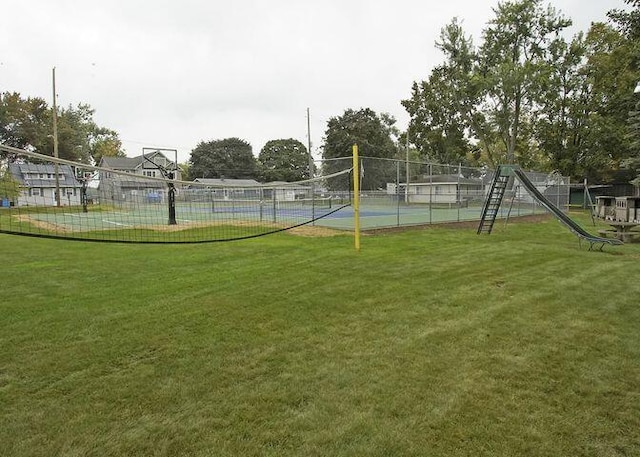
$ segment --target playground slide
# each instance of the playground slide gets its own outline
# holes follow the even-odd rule
[[[615,245],[624,244],[621,240],[605,238],[592,235],[585,230],[550,201],[539,191],[522,170],[514,168],[513,172],[520,182],[533,197],[559,220],[564,225],[578,237],[589,242],[591,247],[596,243]]]

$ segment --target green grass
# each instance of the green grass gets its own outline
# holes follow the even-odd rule
[[[626,456],[640,455],[640,244],[605,248],[605,252],[591,252],[554,220],[497,227],[492,236],[477,236],[473,229],[432,228],[362,237],[362,252],[354,252],[352,236],[312,238],[281,234],[245,241],[207,245],[120,245],[49,240],[0,235],[1,282],[0,297],[0,456],[294,455],[441,456]]]

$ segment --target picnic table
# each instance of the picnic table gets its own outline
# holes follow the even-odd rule
[[[614,230],[600,230],[599,233],[604,236],[612,236],[624,242],[630,241],[636,236],[640,236],[640,231],[633,231],[632,229],[636,227],[640,224],[633,222],[612,221],[608,221],[607,224],[611,226]]]

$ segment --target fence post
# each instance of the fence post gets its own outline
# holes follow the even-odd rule
[[[430,182],[429,189],[429,224],[432,224],[432,214],[433,206],[432,208],[433,202],[433,191],[434,193],[433,184],[433,170],[432,165],[430,162],[428,168],[429,172],[429,176]]]
[[[396,195],[397,217],[397,225],[399,228],[400,224],[400,186],[399,188],[400,182],[400,163],[398,160],[396,163]]]
[[[355,248],[358,252],[360,249],[360,214],[359,210],[360,176],[358,149],[357,143],[352,146],[353,162],[353,177],[354,181],[353,185],[354,193],[353,205],[354,213],[354,238]]]

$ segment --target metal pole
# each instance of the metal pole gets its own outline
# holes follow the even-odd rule
[[[52,72],[53,103],[53,151],[55,159],[59,159],[58,143],[57,120],[57,111],[56,92],[55,71],[55,67],[53,67]],[[59,165],[57,161],[54,161],[55,189],[55,196],[56,206],[60,207],[61,205],[60,193],[59,170]]]
[[[433,209],[433,191],[434,193],[433,184],[433,170],[432,165],[430,162],[428,169],[429,167],[429,176],[430,182],[429,189],[429,224],[433,223],[432,217]]]
[[[397,226],[400,226],[400,171],[400,161],[396,162],[396,196],[397,216]]]
[[[409,185],[410,174],[409,167],[409,126],[407,127],[406,146],[406,176],[405,197],[405,205],[407,205],[408,207]]]
[[[460,182],[461,174],[461,163],[459,163],[457,177],[456,195],[457,205],[457,220],[459,223],[460,219],[460,215],[461,197],[461,187]]]
[[[354,236],[355,248],[358,252],[360,249],[360,212],[359,208],[360,176],[358,149],[357,143],[352,146],[353,162],[353,175],[354,183],[353,181],[354,196],[353,200],[354,218]]]
[[[308,166],[309,170],[308,171],[309,175],[308,176],[310,180],[314,175],[313,171],[314,165],[311,148],[312,148],[310,132],[310,111],[308,107],[307,109],[307,125],[308,147]]]
[[[313,174],[314,165],[312,153],[312,149],[310,130],[310,111],[307,107],[307,125],[308,147],[308,169],[309,179],[313,178],[314,172]],[[311,187],[312,211],[312,225],[315,225],[315,191],[313,181],[310,185]]]

